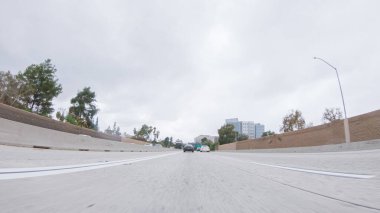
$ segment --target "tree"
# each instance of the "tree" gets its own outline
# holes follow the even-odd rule
[[[25,86],[22,81],[21,81],[15,76],[10,73],[10,71],[4,72],[5,71],[0,71],[0,103],[6,104],[8,105],[17,107],[22,109],[24,108],[20,101],[20,99],[23,94],[22,92],[27,90],[22,89],[26,87]]]
[[[108,128],[103,132],[110,135],[114,135],[121,136],[120,127],[116,125],[118,124],[115,122],[114,122],[112,130],[110,126],[108,126]]]
[[[324,123],[327,123],[332,122],[336,120],[339,120],[343,118],[342,113],[339,108],[326,108],[324,113],[323,114],[322,121],[323,119]]]
[[[65,121],[71,124],[75,125],[79,125],[77,120],[76,116],[71,113],[70,113],[65,117]]]
[[[95,131],[99,131],[99,127],[98,118],[97,116],[94,128]]]
[[[20,98],[25,108],[32,112],[42,115],[46,116],[51,114],[54,110],[52,107],[53,103],[52,102],[53,98],[57,97],[62,91],[62,86],[58,82],[58,80],[55,75],[56,71],[57,71],[54,65],[51,64],[51,60],[47,58],[44,62],[37,65],[33,64],[27,67],[23,73],[19,73],[16,78],[24,85],[21,89],[23,94]]]
[[[275,135],[275,132],[273,132],[269,130],[270,131],[267,131],[263,132],[263,133],[261,137],[269,136],[274,135]]]
[[[143,124],[141,128],[138,130],[137,131],[135,127],[133,131],[134,133],[134,137],[132,138],[139,140],[146,141],[150,141],[150,137],[153,131],[154,130],[152,126],[149,126],[145,124]]]
[[[206,145],[209,146],[210,150],[213,151],[214,151],[217,145],[217,143],[214,143],[216,142],[210,140],[205,137],[201,139],[201,143],[202,145]]]
[[[116,135],[121,136],[120,127],[117,127],[115,134],[116,132]]]
[[[242,141],[250,139],[249,138],[249,136],[245,134],[239,134],[237,138],[237,141]]]
[[[202,146],[203,145],[207,145],[208,143],[208,139],[205,137],[201,139]]]
[[[112,133],[113,131],[113,135],[115,135],[120,136],[121,134],[119,125],[118,127],[115,121],[113,127]]]
[[[165,147],[169,148],[169,147],[173,146],[173,144],[171,138],[167,137],[165,137],[165,139],[161,141],[162,146]]]
[[[63,122],[65,119],[65,109],[60,108],[56,113],[56,117],[58,120]]]
[[[219,130],[218,128],[219,140],[219,144],[221,145],[230,143],[234,142],[238,132],[234,131],[234,126],[231,124],[225,124],[227,125],[223,125]]]
[[[215,151],[217,148],[219,144],[216,142],[213,143],[209,145],[210,149],[210,151]]]
[[[300,130],[305,128],[305,121],[303,117],[302,116],[302,112],[298,110],[293,110],[283,118],[282,126],[280,130],[281,131],[285,132],[289,132],[297,130]]]
[[[93,120],[95,115],[96,115],[99,110],[96,108],[95,103],[96,101],[95,96],[95,92],[92,92],[90,87],[85,87],[83,90],[77,93],[76,97],[72,98],[71,101],[72,106],[69,109],[69,113],[73,115],[77,121],[78,125],[82,126],[83,127],[94,129],[95,128],[95,124]]]
[[[114,134],[113,133],[113,132],[110,127],[109,125],[105,131],[103,132],[110,135]]]
[[[154,137],[153,141],[153,145],[155,145],[157,142],[160,132],[161,131],[157,131],[159,130],[155,127],[153,127],[153,132],[152,130],[153,134],[153,138]]]

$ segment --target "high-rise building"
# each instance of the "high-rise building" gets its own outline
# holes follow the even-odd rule
[[[263,134],[265,130],[265,126],[259,123],[256,123],[255,126],[255,138],[259,138],[262,137],[262,133]]]
[[[238,118],[233,118],[231,119],[227,119],[225,120],[226,124],[230,124],[234,126],[234,131],[238,132],[240,134],[244,134],[248,136],[249,138],[250,139],[259,138],[265,130],[265,127],[259,123],[256,124],[252,121],[239,121]]]
[[[240,135],[242,131],[242,127],[241,122],[239,122],[238,118],[233,118],[231,119],[227,119],[225,120],[226,124],[230,124],[234,126],[234,131],[238,132]]]
[[[255,125],[253,121],[241,121],[241,126],[242,126],[241,130],[241,134],[243,134],[247,135],[249,139],[254,139],[255,137]]]

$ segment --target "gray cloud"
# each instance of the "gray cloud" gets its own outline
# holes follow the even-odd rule
[[[162,1],[16,1],[3,1],[0,10],[0,69],[16,72],[33,63],[38,63],[50,57],[58,70],[57,74],[65,91],[55,101],[56,108],[69,106],[69,101],[82,87],[91,86],[96,92],[100,110],[99,117],[102,130],[116,120],[124,131],[131,133],[134,127],[138,127],[145,123],[158,126],[164,136],[173,136],[187,141],[200,134],[217,134],[216,130],[223,124],[225,118],[237,117],[241,119],[264,123],[268,129],[278,131],[281,119],[290,109],[300,109],[308,122],[319,124],[324,107],[342,107],[335,73],[326,65],[311,59],[315,56],[323,57],[337,67],[340,73],[347,104],[348,115],[352,116],[378,109],[380,105],[380,96],[377,92],[377,81],[380,77],[379,66],[380,45],[379,36],[380,19],[377,9],[380,5],[377,1]]]

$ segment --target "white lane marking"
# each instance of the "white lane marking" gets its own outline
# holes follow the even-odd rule
[[[255,162],[248,162],[250,163],[265,166],[271,167],[278,168],[295,171],[310,173],[322,175],[334,176],[341,177],[350,178],[363,179],[367,179],[375,177],[374,175],[360,174],[355,174],[345,173],[335,172],[323,171],[315,170],[305,169],[290,167],[275,165],[261,163]]]
[[[6,168],[0,169],[0,180],[6,180],[23,178],[34,177],[44,176],[49,175],[53,175],[85,171],[116,166],[126,164],[155,159],[173,155],[179,153],[171,153],[167,154],[155,156],[151,156],[139,158],[122,160],[113,161],[97,163],[85,164],[70,165],[64,166],[40,167],[26,168]]]

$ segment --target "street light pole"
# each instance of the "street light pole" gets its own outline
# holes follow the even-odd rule
[[[335,70],[337,77],[339,85],[341,96],[343,104],[345,118],[344,121],[344,125],[345,141],[346,143],[350,143],[350,139],[349,124],[346,111],[345,103],[344,99],[341,85],[340,80],[338,73],[337,68],[333,66],[329,63],[323,59],[321,58],[315,57],[313,58],[319,60],[323,62]]]

